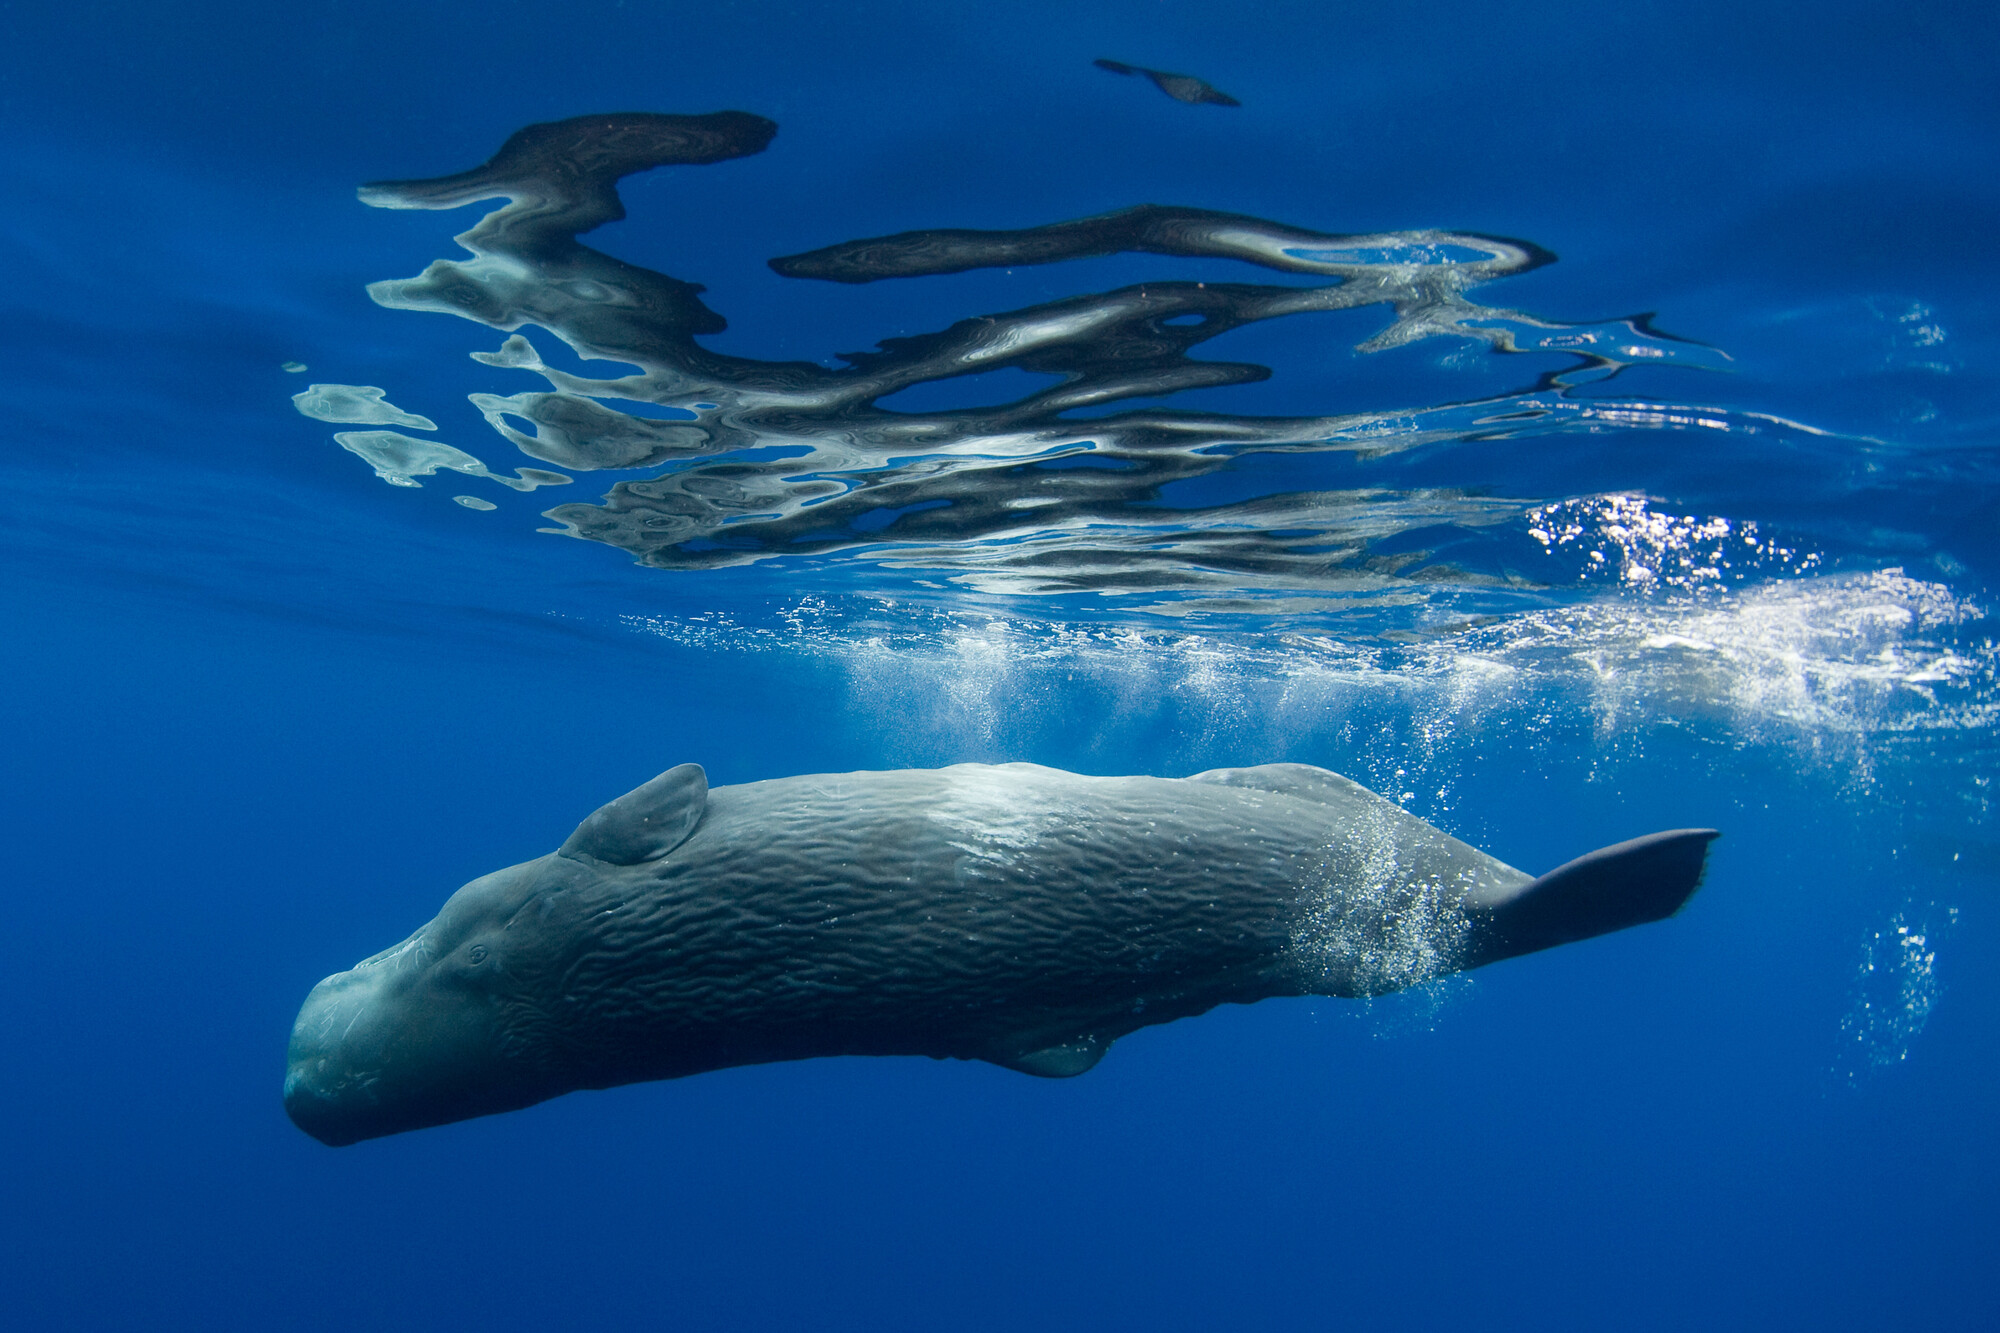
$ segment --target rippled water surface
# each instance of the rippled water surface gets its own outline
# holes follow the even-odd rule
[[[2000,995],[1996,588],[2000,581],[1995,19],[1975,4],[1400,5],[681,4],[583,0],[571,5],[19,6],[0,11],[8,438],[1,448],[12,906],[0,970],[11,1034],[0,1297],[20,1328],[495,1328],[1991,1328]],[[1013,760],[1110,775],[1297,761],[1334,768],[1529,873],[1655,828],[1719,827],[1704,888],[1673,920],[1431,981],[1450,911],[1426,901],[1299,925],[1299,951],[1410,989],[1365,1000],[1276,1000],[1133,1033],[1085,1077],[1049,1082],[974,1063],[845,1059],[745,1068],[594,1094],[331,1152],[296,1131],[278,1101],[287,1028],[312,982],[409,934],[460,882],[550,850],[598,803],[683,760],[720,785],[802,773]]]

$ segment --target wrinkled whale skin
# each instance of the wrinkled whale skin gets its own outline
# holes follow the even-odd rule
[[[286,1084],[287,1112],[307,1132],[332,1145],[526,1106],[571,1090],[677,1077],[735,1065],[831,1055],[920,1055],[980,1059],[1047,1077],[1085,1072],[1119,1035],[1226,1004],[1299,994],[1364,995],[1672,913],[1697,885],[1710,831],[1682,831],[1621,844],[1535,881],[1336,774],[1298,764],[1215,771],[1189,778],[1087,777],[1027,764],[792,777],[710,790],[696,765],[677,767],[594,813],[555,853],[473,880],[408,940],[316,986],[294,1025]],[[1437,964],[1414,972],[1383,965],[1384,951],[1411,942],[1411,922]]]

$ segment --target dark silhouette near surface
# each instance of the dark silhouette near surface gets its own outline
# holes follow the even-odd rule
[[[1131,65],[1108,59],[1098,59],[1093,62],[1097,67],[1116,74],[1144,76],[1169,97],[1186,104],[1207,104],[1240,108],[1242,102],[1196,77]]]

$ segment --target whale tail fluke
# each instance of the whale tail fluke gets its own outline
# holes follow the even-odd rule
[[[1593,851],[1509,892],[1469,902],[1474,924],[1465,966],[1473,967],[1670,917],[1691,897],[1703,879],[1708,844],[1720,834],[1708,829],[1684,829],[1656,833]]]

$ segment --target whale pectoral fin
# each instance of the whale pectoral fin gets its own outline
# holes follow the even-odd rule
[[[1111,1045],[1111,1041],[1092,1037],[1084,1037],[1075,1041],[1041,1048],[1017,1055],[986,1057],[993,1063],[1024,1073],[1047,1078],[1068,1078],[1087,1072],[1097,1064]]]
[[[694,764],[681,764],[603,806],[586,818],[560,847],[559,855],[585,855],[616,865],[635,865],[664,858],[691,835],[705,810],[708,789],[703,768]]]
[[[1720,834],[1716,830],[1690,829],[1657,833],[1593,851],[1525,884],[1498,892],[1469,895],[1464,901],[1473,926],[1465,967],[1472,967],[1670,917],[1691,897],[1703,879],[1708,844]]]

